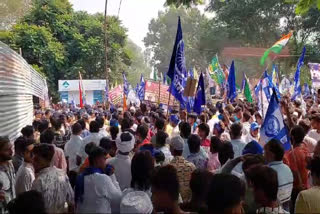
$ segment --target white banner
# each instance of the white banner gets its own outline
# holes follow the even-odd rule
[[[312,87],[317,88],[319,88],[320,86],[320,64],[316,63],[308,63],[310,70],[311,77],[312,83]]]

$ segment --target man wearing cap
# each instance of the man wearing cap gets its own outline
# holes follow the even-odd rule
[[[107,160],[107,163],[113,166],[115,170],[115,175],[119,184],[120,188],[122,191],[125,189],[130,187],[131,179],[132,178],[131,173],[131,159],[129,155],[129,153],[133,150],[134,146],[135,140],[134,136],[130,133],[126,131],[125,130],[116,140],[116,145],[118,150],[116,156],[113,158]]]
[[[191,190],[189,186],[190,181],[192,172],[196,169],[195,165],[192,163],[188,161],[182,156],[184,145],[184,141],[182,137],[180,136],[176,136],[171,138],[170,143],[170,149],[171,153],[174,157],[172,161],[169,163],[172,165],[176,168],[180,186],[180,193],[183,201],[186,202],[190,200],[191,198]]]
[[[180,134],[179,127],[178,125],[180,121],[178,115],[172,114],[170,117],[170,126],[173,128],[168,132],[167,132],[169,136],[169,137],[173,137],[181,135]]]
[[[244,141],[246,144],[252,141],[260,142],[259,141],[259,131],[260,127],[259,127],[258,123],[254,122],[252,123],[251,123],[250,127],[250,131],[245,137]]]
[[[198,116],[194,113],[192,113],[188,115],[188,123],[190,124],[191,128],[191,133],[194,133],[195,132],[198,125],[196,121],[197,117]]]

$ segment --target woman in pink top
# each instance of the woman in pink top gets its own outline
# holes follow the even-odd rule
[[[222,143],[220,139],[217,137],[215,136],[211,138],[210,151],[209,156],[209,160],[207,166],[208,170],[213,173],[218,169],[221,167],[218,154],[220,146]]]

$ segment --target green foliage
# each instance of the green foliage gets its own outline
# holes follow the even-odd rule
[[[201,14],[199,10],[195,8],[193,8],[186,10],[181,8],[177,9],[172,7],[163,12],[159,12],[157,19],[152,19],[149,24],[149,31],[144,39],[147,54],[153,53],[152,57],[149,60],[151,65],[155,67],[159,71],[163,73],[167,71],[171,56],[176,33],[178,16],[182,17],[181,18],[183,33],[185,47],[186,61],[187,67],[190,68],[195,66],[202,69],[208,66],[208,62],[210,62],[211,58],[225,42],[221,40],[224,38],[224,33],[219,27],[215,27],[215,22],[210,22],[208,18]]]
[[[177,7],[177,8],[181,6],[185,6],[190,7],[194,5],[199,5],[204,4],[204,0],[166,0],[166,5],[173,6]]]
[[[68,0],[34,0],[30,11],[9,31],[0,31],[0,39],[17,51],[21,48],[23,57],[39,72],[45,74],[48,79],[49,88],[54,98],[58,98],[57,93],[57,84],[59,79],[78,79],[80,71],[83,77],[88,79],[101,78],[106,78],[105,65],[104,30],[103,26],[104,20],[103,14],[98,14],[91,15],[82,11],[74,12]],[[108,17],[107,36],[107,58],[108,68],[112,69],[109,75],[111,84],[121,77],[122,71],[135,72],[146,72],[141,50],[127,45],[127,31],[122,25],[118,18],[110,16]],[[131,67],[132,59],[138,60]]]

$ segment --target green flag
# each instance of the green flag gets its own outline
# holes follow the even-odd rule
[[[158,77],[157,73],[154,69],[153,76],[153,78],[156,82],[158,78]]]
[[[249,85],[248,79],[245,77],[245,82],[244,93],[246,100],[250,103],[254,102],[253,101]]]
[[[225,81],[225,76],[223,72],[219,63],[218,57],[217,55],[212,58],[211,65],[209,67],[209,72],[212,79],[215,80],[216,83],[220,85]]]

